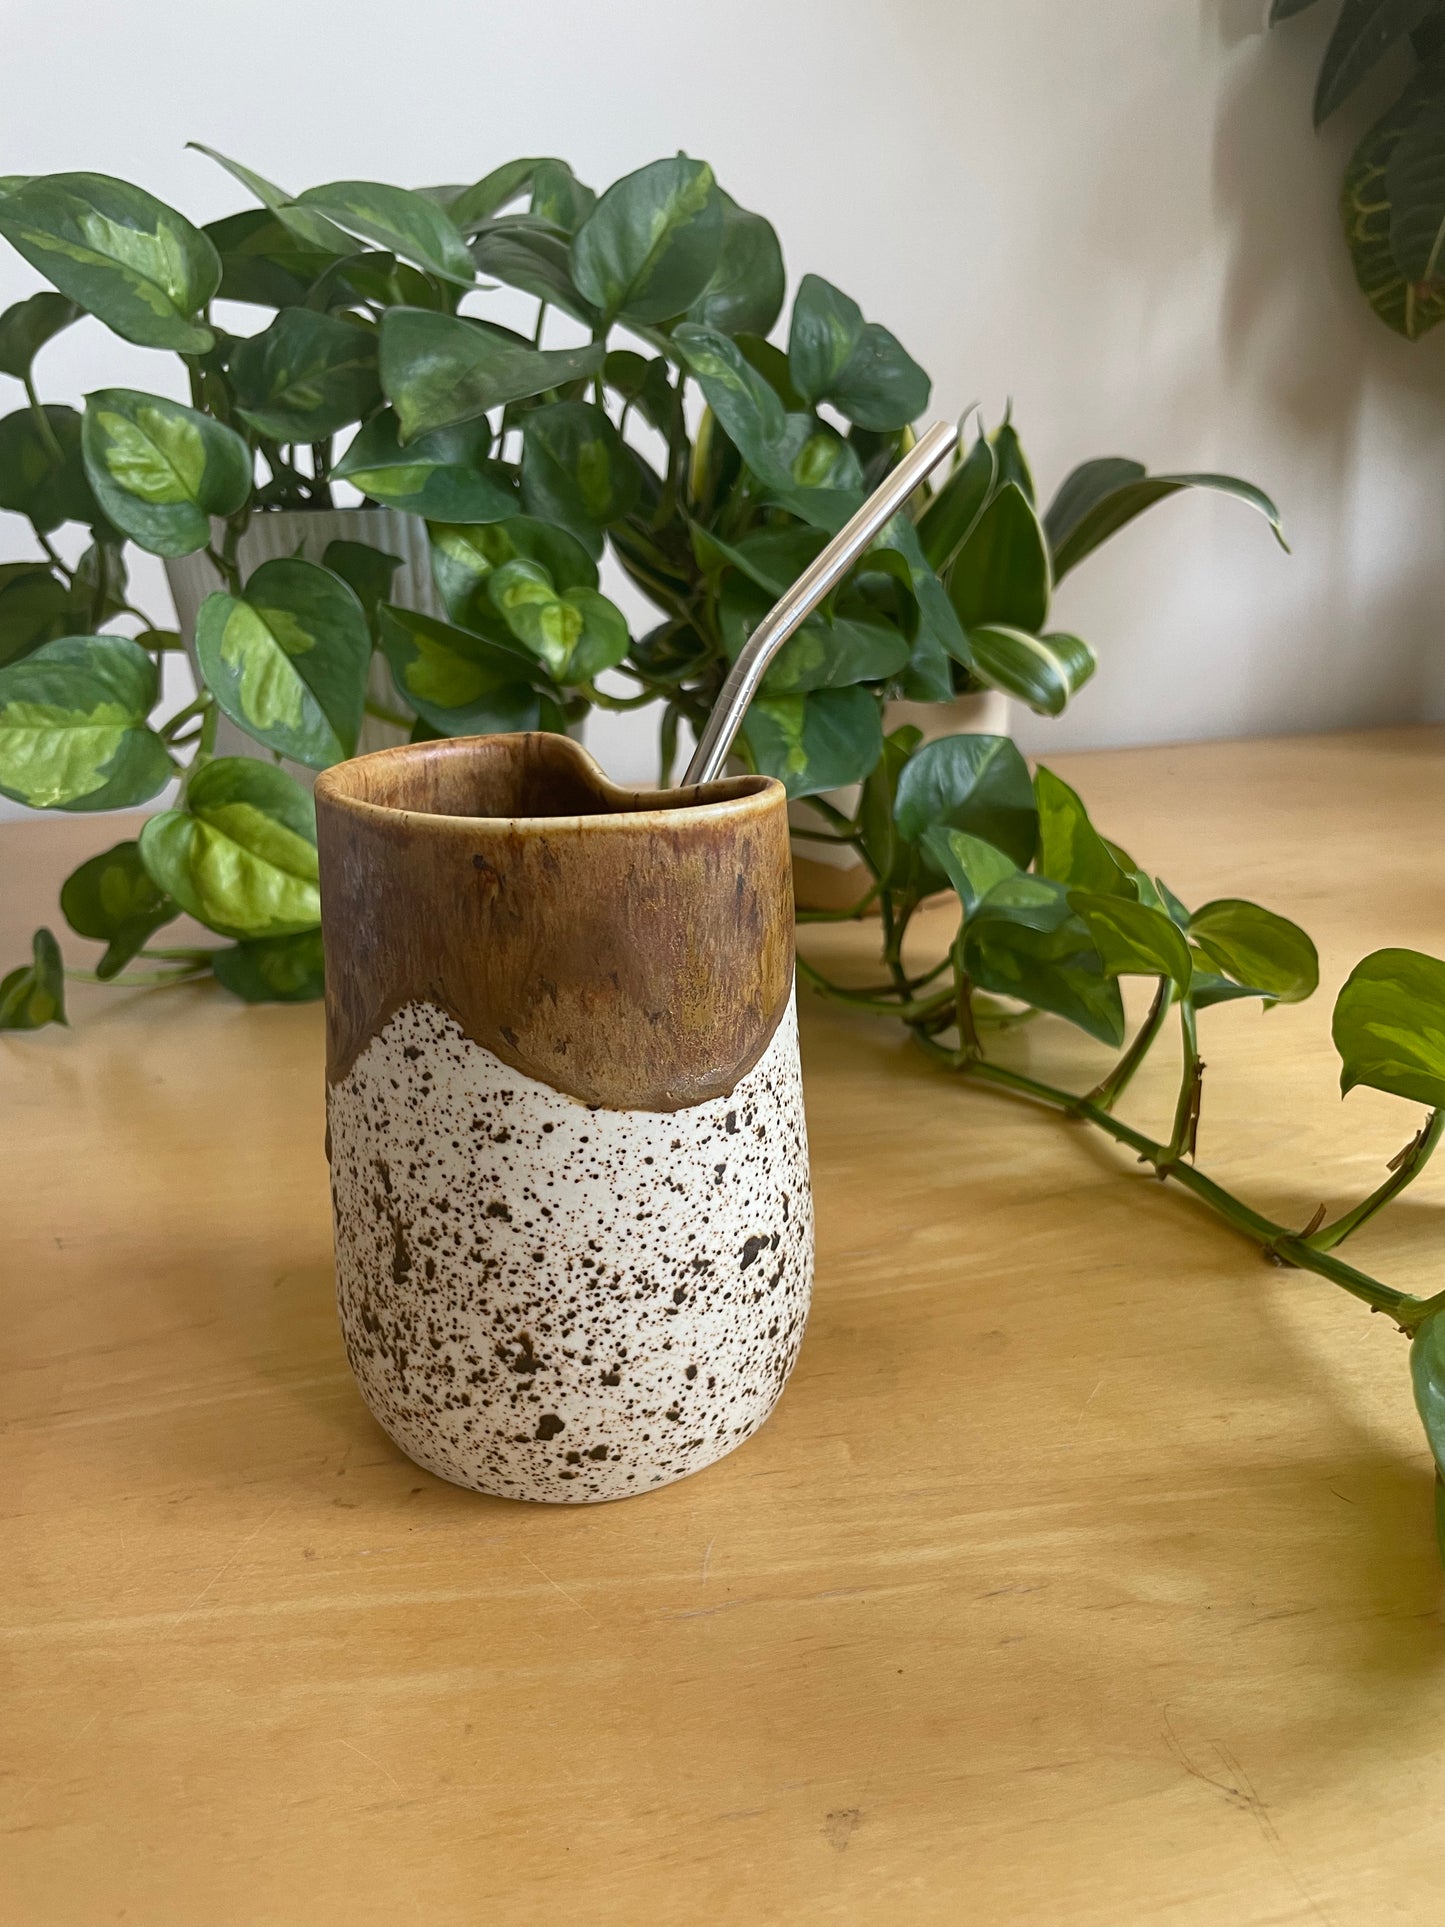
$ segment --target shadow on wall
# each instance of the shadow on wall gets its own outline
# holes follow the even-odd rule
[[[1277,415],[1307,468],[1307,491],[1318,507],[1308,561],[1325,627],[1369,641],[1388,638],[1389,663],[1380,682],[1377,652],[1358,645],[1353,664],[1361,719],[1438,716],[1445,693],[1439,610],[1445,575],[1438,507],[1445,479],[1445,332],[1413,344],[1393,334],[1375,317],[1356,285],[1338,214],[1340,182],[1354,146],[1396,93],[1403,67],[1391,63],[1316,134],[1309,127],[1315,76],[1339,7],[1325,5],[1271,32],[1260,26],[1265,0],[1200,0],[1206,37],[1235,55],[1221,85],[1213,155],[1213,200],[1227,250],[1219,325],[1222,364],[1234,381]],[[1361,525],[1393,507],[1400,520],[1386,532]]]

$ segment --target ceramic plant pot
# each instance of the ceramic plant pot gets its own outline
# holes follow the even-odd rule
[[[253,515],[238,544],[237,560],[243,581],[266,560],[296,556],[319,563],[334,539],[365,544],[401,559],[391,583],[391,601],[445,620],[446,612],[434,587],[426,525],[420,517],[396,509],[344,507],[331,509],[270,511]],[[176,610],[179,630],[195,671],[194,630],[197,612],[204,598],[225,585],[204,551],[165,562],[167,578]],[[379,652],[373,655],[367,686],[368,698],[391,710],[409,713],[393,684],[388,665]],[[217,753],[269,757],[271,753],[224,716],[218,724]],[[369,750],[405,741],[409,732],[368,716],[362,721],[359,748]],[[315,772],[288,761],[283,765],[292,776],[310,785]],[[215,543],[218,547],[225,525],[213,524]]]
[[[341,1322],[351,1366],[372,1413],[411,1458],[450,1481],[511,1498],[577,1503],[633,1495],[702,1469],[748,1438],[769,1415],[798,1354],[811,1290],[812,1220],[793,997],[793,943],[786,801],[776,780],[749,776],[666,793],[616,789],[578,745],[553,734],[519,734],[421,744],[383,751],[324,771],[316,783],[328,1013],[328,1128]]]
[[[891,702],[884,709],[884,730],[891,731],[910,724],[921,729],[924,742],[959,733],[1009,734],[1009,701],[1000,691],[986,690],[958,697],[950,703]],[[868,888],[869,874],[848,848],[838,849],[804,838],[795,842],[793,856],[796,898],[799,909],[840,910],[853,906]],[[818,830],[821,820],[803,801],[790,806],[790,820],[797,829]],[[852,817],[859,804],[859,785],[827,794],[827,800]]]

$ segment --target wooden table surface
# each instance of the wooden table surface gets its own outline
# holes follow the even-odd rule
[[[8,1927],[491,1927],[881,1923],[1057,1927],[1435,1927],[1445,1915],[1445,1647],[1427,1457],[1410,1406],[1403,1340],[1319,1279],[1280,1269],[1080,1128],[949,1080],[873,1021],[805,1001],[804,1051],[819,1226],[817,1296],[800,1364],[775,1418],[733,1458],[658,1494],[602,1508],[529,1508],[453,1489],[408,1464],[372,1423],[350,1381],[333,1312],[317,1008],[246,1009],[208,988],[156,994],[77,990],[71,1030],[0,1039],[5,1472],[0,1593],[0,1920]],[[1203,1020],[1209,1080],[1199,1161],[1287,1220],[1360,1196],[1416,1125],[1410,1106],[1362,1092],[1340,1105],[1328,1010],[1350,962],[1384,942],[1445,951],[1445,732],[1419,731],[1053,758],[1106,828],[1190,900],[1238,890],[1299,918],[1321,942],[1325,990],[1302,1008],[1224,1007]],[[0,831],[4,963],[14,963],[65,870],[115,826],[76,817]],[[1360,1262],[1417,1292],[1445,1288],[1439,1168],[1356,1243]],[[1012,1057],[1084,1084],[1104,1054],[1052,1020],[1014,1039]],[[1131,1091],[1126,1114],[1162,1124],[1172,1067],[1164,1061]]]

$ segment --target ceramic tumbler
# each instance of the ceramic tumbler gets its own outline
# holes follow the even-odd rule
[[[339,1309],[348,1358],[369,1409],[407,1455],[447,1480],[505,1497],[576,1504],[634,1495],[706,1467],[751,1436],[771,1412],[799,1352],[812,1284],[813,1228],[793,993],[793,925],[785,792],[774,779],[750,776],[658,793],[615,788],[576,743],[549,733],[408,744],[328,769],[316,782],[328,1025],[328,1120]]]

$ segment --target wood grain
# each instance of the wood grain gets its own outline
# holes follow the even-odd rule
[[[397,1010],[420,999],[437,1003],[475,1041],[518,1070],[590,1105],[670,1111],[726,1095],[762,1056],[788,1003],[793,977],[792,914],[785,793],[777,780],[752,776],[662,793],[627,791],[610,784],[576,742],[540,732],[400,746],[336,766],[317,779],[316,796],[328,997],[328,1074],[335,1082]]]
[[[9,1926],[543,1927],[664,1921],[771,1927],[1436,1927],[1443,1910],[1445,1663],[1429,1477],[1397,1334],[1317,1279],[1279,1269],[1083,1131],[947,1079],[874,1023],[804,1001],[804,1053],[819,1221],[818,1296],[797,1374],[759,1437],[711,1471],[643,1500],[574,1513],[480,1499],[417,1473],[370,1423],[346,1369],[333,1311],[322,1126],[323,1038],[316,1008],[245,1010],[213,990],[122,995],[78,991],[72,1030],[0,1039],[3,1499],[0,1916]],[[1326,988],[1298,1009],[1211,1011],[1201,1163],[1292,1222],[1360,1196],[1416,1125],[1412,1107],[1363,1092],[1339,1101],[1328,1004],[1353,959],[1385,942],[1445,951],[1445,732],[1420,731],[1051,758],[1112,834],[1192,901],[1240,890],[1299,918],[1321,940]],[[0,831],[2,960],[16,960],[66,868],[98,845],[93,818]],[[1350,1251],[1411,1290],[1444,1288],[1445,1173],[1433,1171]],[[1085,1084],[1101,1050],[1046,1020],[1011,1043],[1013,1060]],[[1126,1105],[1147,1126],[1169,1114],[1168,1052]],[[842,954],[858,937],[829,930],[805,942]]]

